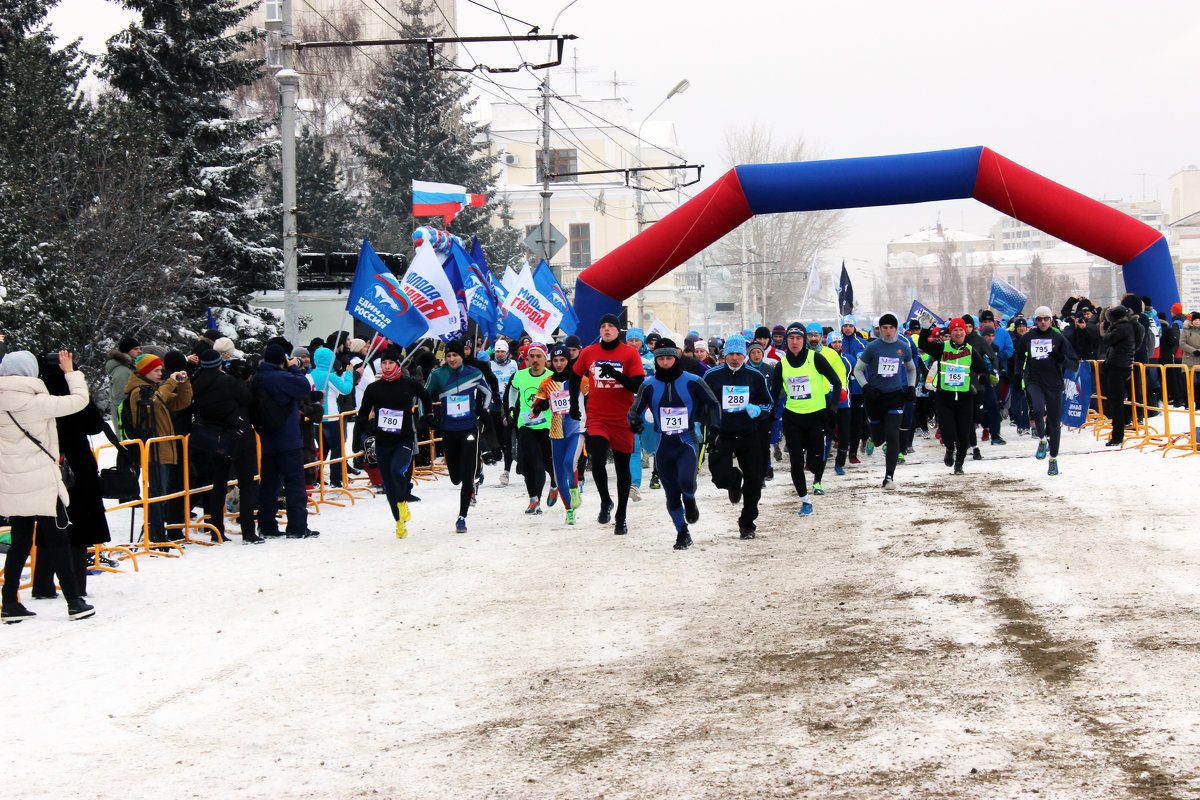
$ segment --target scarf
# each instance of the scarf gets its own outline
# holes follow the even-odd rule
[[[379,373],[381,378],[386,381],[395,381],[402,375],[402,371],[399,365],[397,365],[389,370],[383,370]]]

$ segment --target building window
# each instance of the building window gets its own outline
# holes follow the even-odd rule
[[[575,181],[576,177],[562,177],[562,173],[572,173],[577,171],[577,151],[573,149],[556,149],[548,151],[549,168],[546,170],[547,151],[543,150],[538,150],[538,158],[537,181],[543,181],[546,171],[554,173],[551,182]]]
[[[590,229],[590,224],[586,223],[575,224],[571,223],[569,227],[570,265],[573,269],[591,266]]]
[[[282,22],[282,0],[266,0],[264,5],[266,22]]]

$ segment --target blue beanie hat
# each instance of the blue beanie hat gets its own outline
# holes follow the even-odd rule
[[[854,315],[847,315],[842,318],[841,323],[843,325],[850,325],[857,326],[856,319]]]
[[[287,361],[287,356],[283,347],[278,344],[271,344],[265,349],[263,359],[264,362],[276,365],[282,364]]]
[[[625,338],[627,342],[630,339],[635,339],[645,342],[645,334],[642,328],[638,327],[630,327],[626,332]]]
[[[726,355],[735,354],[746,355],[746,340],[740,335],[735,334],[731,336],[725,341],[724,352]]]
[[[741,331],[742,337],[746,340],[753,338],[753,333],[750,328],[746,328]]]
[[[823,335],[824,331],[820,323],[812,322],[807,325],[806,332],[810,334],[815,333]]]

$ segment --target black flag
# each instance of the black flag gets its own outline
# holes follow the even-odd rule
[[[839,313],[844,316],[853,314],[854,298],[853,289],[844,259],[837,288],[837,292],[839,305]]]

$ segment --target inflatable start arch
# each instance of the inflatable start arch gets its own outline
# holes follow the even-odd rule
[[[826,210],[974,198],[1006,214],[1094,254],[1121,265],[1127,291],[1152,297],[1157,308],[1167,308],[1180,300],[1166,239],[1155,229],[1111,207],[1062,186],[1007,159],[983,146],[912,154],[778,164],[741,165],[729,171],[712,186],[583,271],[576,282],[575,307],[581,322],[579,332],[584,342],[596,340],[599,318],[606,313],[620,314],[622,302],[757,214]]]

